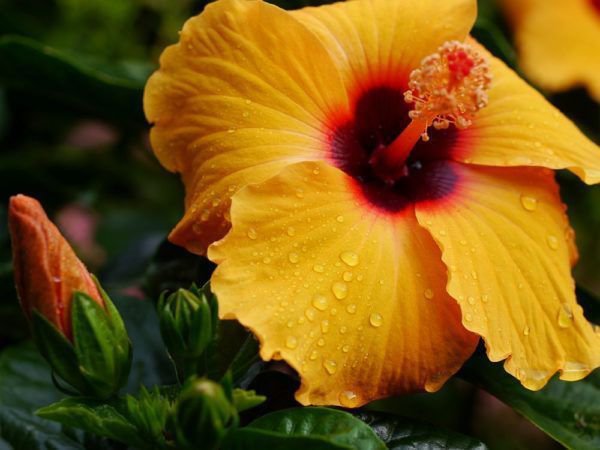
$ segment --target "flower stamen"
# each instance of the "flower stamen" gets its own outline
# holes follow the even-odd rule
[[[431,125],[436,130],[448,129],[452,125],[459,129],[464,129],[470,126],[476,113],[488,104],[487,91],[492,81],[488,62],[471,45],[457,41],[449,41],[440,46],[437,52],[424,58],[419,67],[411,72],[408,84],[409,88],[404,94],[404,98],[407,103],[413,103],[413,108],[409,113],[411,122],[390,145],[377,147],[369,162],[385,181],[392,183],[406,171],[404,165],[412,149],[420,139],[425,142],[429,141],[428,129]]]

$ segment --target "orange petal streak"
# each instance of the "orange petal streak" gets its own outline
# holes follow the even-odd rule
[[[379,85],[398,87],[404,87],[410,72],[418,66],[423,58],[432,53],[447,40],[465,40],[476,18],[477,6],[474,0],[447,0],[442,2],[435,0],[404,0],[400,1],[380,0],[359,0],[350,2],[339,2],[319,7],[305,8],[291,13],[318,35],[343,75],[348,89],[352,91],[366,89]]]
[[[569,169],[587,183],[592,184],[600,182],[600,148],[592,142],[567,118],[546,100],[542,95],[520,78],[502,62],[490,54],[483,47],[478,46],[479,51],[486,54],[491,67],[492,85],[488,92],[489,102],[487,106],[479,111],[470,128],[466,130],[471,140],[470,146],[457,146],[452,158],[462,162],[495,166],[539,166],[554,169]]]
[[[442,250],[442,258],[449,270],[448,292],[457,300],[462,310],[464,327],[484,337],[490,360],[495,361],[506,359],[505,368],[527,388],[540,389],[557,370],[563,380],[579,380],[600,365],[600,337],[584,317],[581,308],[576,302],[573,280],[570,273],[570,247],[572,243],[572,234],[551,170],[531,168],[488,168],[449,163],[460,177],[460,187],[450,201],[437,204],[418,204],[417,211],[418,222],[429,230]]]
[[[301,163],[287,168],[279,175],[261,184],[249,186],[234,196],[231,213],[233,228],[225,238],[209,247],[209,257],[219,265],[212,278],[212,288],[219,298],[221,318],[237,319],[255,333],[261,342],[261,355],[265,360],[283,358],[299,372],[303,382],[296,398],[303,404],[325,404],[355,407],[380,397],[420,390],[437,390],[462,364],[475,348],[478,338],[461,327],[457,303],[445,293],[446,275],[439,251],[434,242],[418,224],[411,208],[401,215],[379,214],[359,199],[352,191],[353,180],[341,171],[322,163]]]
[[[247,183],[262,181],[274,175],[286,165],[300,161],[323,159],[326,148],[326,139],[322,124],[336,111],[347,108],[347,94],[335,64],[316,36],[287,12],[261,1],[223,0],[208,5],[202,14],[189,20],[184,26],[179,43],[166,49],[161,58],[161,68],[150,79],[145,90],[144,105],[148,120],[154,124],[151,135],[152,146],[161,163],[170,170],[180,172],[186,187],[186,214],[170,237],[172,241],[195,253],[204,253],[208,245],[223,236],[229,227],[228,214],[231,195]]]

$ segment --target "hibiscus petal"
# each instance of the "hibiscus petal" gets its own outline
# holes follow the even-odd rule
[[[554,91],[563,90],[582,84],[588,87],[590,93],[596,100],[600,101],[600,41],[600,10],[594,9],[592,0],[502,0],[502,4],[514,29],[516,42],[519,52],[519,61],[523,70],[536,84]]]
[[[461,138],[450,156],[455,160],[468,163],[496,166],[539,166],[554,169],[569,169],[587,183],[592,184],[600,182],[600,149],[580,132],[574,124],[554,107],[540,94],[498,59],[493,57],[482,47],[472,41],[489,60],[493,77],[492,86],[489,92],[489,104],[479,111],[471,127],[466,130],[461,130]]]
[[[234,196],[231,211],[232,229],[226,237],[209,248],[209,257],[219,264],[212,278],[211,285],[219,300],[221,318],[237,319],[257,335],[261,343],[261,355],[265,360],[283,358],[300,373],[303,383],[296,397],[301,403],[356,406],[381,397],[417,390],[436,390],[456,371],[475,348],[478,338],[461,327],[459,307],[445,292],[446,274],[439,250],[427,232],[418,225],[412,207],[395,216],[382,214],[359,198],[353,189],[354,180],[341,171],[323,163],[306,162],[287,167],[277,176],[261,184],[248,186]]]
[[[267,179],[292,162],[323,158],[326,139],[321,124],[337,109],[346,107],[347,97],[341,77],[327,52],[313,33],[286,12],[272,5],[258,1],[222,0],[209,5],[202,14],[189,20],[184,26],[179,43],[166,49],[161,58],[161,68],[148,81],[144,100],[147,117],[154,125],[151,135],[152,145],[159,160],[170,170],[181,172],[187,189],[186,214],[171,236],[171,240],[194,252],[203,253],[207,245],[224,235],[228,228],[227,215],[230,196],[246,183]]]
[[[504,367],[530,389],[540,389],[556,371],[560,370],[562,380],[579,380],[600,364],[600,337],[584,317],[581,308],[576,302],[569,261],[569,242],[573,236],[551,171],[537,168],[486,168],[447,162],[461,179],[459,189],[443,202],[418,204],[417,209],[418,222],[429,230],[442,250],[442,259],[449,269],[448,293],[461,305],[464,327],[484,337],[490,360],[497,361],[508,358]]]
[[[419,65],[422,59],[435,51],[440,45],[449,40],[465,40],[476,18],[476,2],[472,0],[453,0],[441,2],[434,0],[404,0],[400,1],[380,0],[360,0],[349,2],[340,2],[320,7],[306,8],[291,13],[315,32],[323,42],[344,75],[349,89],[365,89],[375,85],[400,85],[404,88],[410,72]]]

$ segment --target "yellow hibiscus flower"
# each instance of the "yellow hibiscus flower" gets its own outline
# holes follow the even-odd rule
[[[501,0],[501,4],[515,33],[514,39],[519,53],[520,66],[532,81],[551,91],[561,91],[580,85],[586,86],[590,94],[596,101],[600,101],[600,0]]]
[[[509,69],[467,36],[477,15],[475,0],[361,0],[287,12],[259,0],[220,0],[186,23],[179,43],[165,50],[145,92],[145,110],[154,126],[150,135],[156,155],[167,169],[181,173],[187,191],[185,215],[170,236],[172,241],[219,263],[211,281],[224,319],[236,319],[257,334],[263,359],[285,359],[303,378],[296,398],[304,404],[331,404],[353,407],[384,396],[420,390],[435,391],[464,363],[483,336],[491,361],[506,360],[504,367],[530,389],[540,389],[557,370],[564,380],[579,380],[600,364],[600,340],[576,303],[570,269],[577,256],[572,233],[551,169],[570,169],[588,183],[600,182],[600,152],[573,124]]]

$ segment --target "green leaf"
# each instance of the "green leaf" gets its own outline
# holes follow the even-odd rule
[[[389,450],[483,450],[487,449],[486,445],[474,438],[419,422],[408,420],[389,414],[373,412],[361,412],[354,415],[370,426],[386,445]]]
[[[334,443],[323,438],[303,436],[290,436],[285,434],[250,428],[243,428],[234,431],[228,435],[222,446],[228,450],[256,450],[260,449],[277,450],[350,450],[355,447]]]
[[[0,438],[11,446],[7,448],[34,450],[84,450],[83,445],[61,432],[60,425],[34,416],[33,411],[41,406],[58,400],[61,394],[56,390],[52,382],[47,364],[35,349],[31,342],[3,350],[0,357]]]
[[[101,64],[42,44],[28,38],[17,36],[5,36],[0,39],[0,82],[8,87],[20,89],[60,101],[83,111],[93,113],[109,120],[113,119],[141,124],[145,123],[142,107],[142,93],[147,71],[142,71],[143,75],[139,75],[140,70],[130,70],[128,66]]]
[[[387,448],[370,427],[350,414],[339,410],[317,407],[307,407],[303,408],[296,408],[275,412],[264,416],[249,424],[249,428],[270,431],[294,437],[302,436],[322,438],[334,444],[357,450],[381,450]]]
[[[568,448],[584,450],[600,449],[600,371],[596,371],[583,380],[576,382],[566,382],[555,379],[551,380],[545,388],[536,392],[525,389],[515,378],[507,374],[500,363],[495,364],[488,361],[485,355],[478,354],[469,360],[461,372],[462,376],[469,381],[480,386],[521,414],[553,438]]]
[[[58,422],[69,427],[78,428],[96,435],[112,439],[140,448],[144,448],[144,441],[138,437],[138,430],[116,408],[111,405],[84,398],[73,397],[63,399],[56,403],[40,409],[36,413],[39,417]]]

